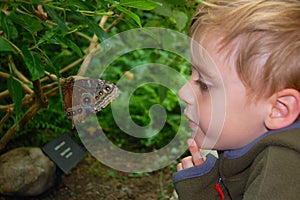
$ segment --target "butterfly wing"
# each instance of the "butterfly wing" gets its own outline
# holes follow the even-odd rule
[[[93,113],[101,111],[103,109],[119,96],[120,92],[118,88],[113,84],[107,81],[101,79],[93,78],[88,78],[77,76],[72,76],[67,78],[63,86],[63,90],[64,94],[63,98],[64,102],[64,112],[66,113],[67,117],[72,122],[73,126],[75,122],[84,122],[85,118]]]
[[[98,112],[105,108],[106,107],[114,100],[119,96],[120,92],[120,90],[113,84],[107,81],[99,79],[97,79],[97,86],[95,96],[95,111]]]

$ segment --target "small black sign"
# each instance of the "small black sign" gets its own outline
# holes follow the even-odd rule
[[[80,162],[86,155],[86,151],[81,148],[67,133],[64,134],[59,136],[52,141],[47,144],[42,148],[46,155],[49,156],[52,161],[66,174]]]

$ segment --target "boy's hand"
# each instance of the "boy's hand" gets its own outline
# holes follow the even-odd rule
[[[177,166],[177,171],[181,171],[183,169],[189,168],[191,167],[200,165],[204,163],[205,159],[201,156],[199,148],[194,140],[195,139],[188,139],[188,144],[189,150],[191,154],[191,156],[186,157],[182,159],[181,164],[180,162]]]

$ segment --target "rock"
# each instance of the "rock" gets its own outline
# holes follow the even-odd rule
[[[10,151],[0,156],[0,193],[6,195],[30,196],[34,196],[38,195],[42,193],[54,185],[55,181],[56,173],[56,165],[46,156],[44,154],[40,148],[28,147],[22,147]]]

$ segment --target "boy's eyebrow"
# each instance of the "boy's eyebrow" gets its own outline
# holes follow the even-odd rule
[[[212,79],[213,77],[211,74],[204,70],[199,67],[197,67],[193,64],[191,64],[192,68],[198,72],[200,73],[198,74],[202,76],[203,75],[208,78]]]

